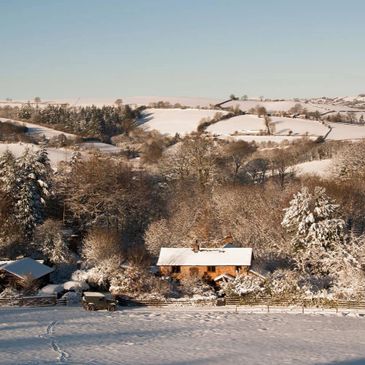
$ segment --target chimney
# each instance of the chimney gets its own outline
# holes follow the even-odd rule
[[[200,248],[199,243],[198,245],[198,240],[196,240],[195,243],[193,243],[192,247],[191,247],[194,253],[195,251],[195,253],[199,252]]]

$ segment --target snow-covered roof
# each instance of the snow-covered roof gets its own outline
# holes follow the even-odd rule
[[[55,270],[30,258],[24,258],[19,260],[9,263],[1,267],[1,269],[18,277],[22,279],[27,275],[31,275],[33,279],[38,279],[54,271]]]
[[[0,268],[8,264],[15,262],[17,260],[0,260]],[[35,260],[39,263],[43,264],[44,262],[44,260]]]
[[[84,296],[87,297],[99,297],[101,298],[106,296],[102,293],[98,292],[84,292]]]
[[[159,266],[250,266],[252,258],[252,248],[201,248],[195,253],[192,248],[161,248],[159,258],[157,264]]]

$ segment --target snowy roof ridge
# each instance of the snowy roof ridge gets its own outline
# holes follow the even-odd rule
[[[31,275],[33,279],[38,279],[54,271],[54,269],[42,264],[35,260],[31,258],[24,258],[19,260],[9,263],[1,267],[1,269],[22,279],[24,279],[27,275]]]
[[[200,248],[199,251],[195,252],[190,248],[173,248],[161,247],[159,258],[156,266],[225,266],[250,266],[252,259],[252,248],[239,248],[235,247],[223,248]]]

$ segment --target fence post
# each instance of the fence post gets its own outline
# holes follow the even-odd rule
[[[268,303],[267,305],[267,310],[268,314],[270,312],[270,308]]]

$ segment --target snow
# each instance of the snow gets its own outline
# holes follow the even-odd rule
[[[306,135],[312,139],[327,134],[328,128],[320,122],[300,118],[270,117],[276,128],[274,136],[262,136],[254,135],[265,129],[264,119],[253,115],[242,115],[218,122],[208,127],[207,131],[222,138],[231,138],[237,140],[264,142],[272,141],[279,143],[285,140],[291,141]],[[150,130],[156,130],[163,134],[173,135],[177,133],[184,135],[196,131],[200,121],[204,118],[211,118],[217,113],[226,113],[222,110],[202,109],[189,108],[185,109],[174,108],[168,109],[162,109],[150,108],[145,110],[145,117],[140,120],[141,127]],[[220,101],[215,99],[199,98],[155,97],[131,97],[122,99],[125,104],[144,105],[161,100],[168,101],[172,104],[179,103],[193,107],[199,105],[207,107]],[[332,140],[353,140],[365,138],[365,126],[336,123],[329,123],[333,128],[327,139]],[[292,100],[278,101],[270,101],[249,100],[245,101],[233,101],[223,106],[232,106],[239,105],[242,110],[248,110],[258,105],[264,106],[269,112],[278,111],[287,111],[298,103]],[[44,135],[48,139],[63,134],[70,138],[75,138],[75,135],[30,123],[12,122],[23,124],[29,128],[29,135]],[[330,111],[339,112],[345,112],[353,109],[342,105],[322,104],[298,102],[304,107],[311,111],[318,111],[322,113]],[[104,153],[120,153],[120,148],[108,144],[98,143],[83,143],[84,148],[97,149]],[[107,105],[113,105],[116,99],[79,99],[76,105],[89,105],[94,104],[98,106]],[[58,162],[64,158],[54,151],[54,159]],[[1,121],[6,121],[6,118],[0,118]],[[291,136],[288,131],[292,131]],[[239,135],[235,135],[237,131]]]
[[[52,166],[55,170],[60,162],[69,162],[76,151],[69,149],[65,148],[61,148],[47,147],[46,149]],[[8,150],[12,153],[17,157],[21,156],[27,148],[32,150],[35,152],[41,149],[41,146],[29,143],[0,143],[0,154],[2,154]],[[81,144],[82,151],[81,154],[85,156],[87,151],[98,150],[103,153],[118,153],[122,150],[119,148],[105,143],[97,142],[93,143],[89,142]]]
[[[241,115],[225,120],[221,121],[217,123],[210,125],[206,130],[212,134],[228,136],[233,134],[236,132],[240,132],[248,134],[253,134],[257,133],[261,130],[265,129],[264,123],[264,119],[260,118],[255,115]]]
[[[85,282],[81,281],[68,281],[63,284],[63,288],[66,290],[80,291],[89,289],[89,285]]]
[[[295,166],[295,169],[298,176],[306,174],[316,175],[324,178],[330,176],[331,172],[332,159],[325,159],[323,160],[316,160],[302,163]]]
[[[214,278],[214,281],[217,282],[221,280],[223,280],[230,281],[235,279],[235,277],[229,274],[223,273],[225,274],[222,274]]]
[[[172,105],[178,103],[185,106],[194,107],[207,107],[221,102],[228,98],[187,97],[165,96],[116,96],[112,98],[100,98],[96,97],[92,98],[83,97],[48,100],[45,100],[37,105],[40,107],[50,104],[63,104],[67,103],[71,106],[85,106],[94,105],[100,107],[104,105],[115,105],[116,99],[122,99],[123,104],[138,105],[144,105],[148,106],[151,103],[155,103],[161,101],[168,102]],[[295,100],[291,99],[285,100],[272,100],[262,101],[258,99],[252,99],[241,101],[232,101],[222,105],[225,107],[239,105],[241,109],[246,111],[259,105],[263,106],[269,111],[287,111],[297,104],[300,104],[309,111],[313,112],[316,111],[325,112],[329,110],[342,111],[352,111],[357,109],[346,106],[344,102],[364,102],[365,97],[344,97],[346,98],[320,99],[322,98],[312,99],[307,102],[303,100]],[[0,101],[0,106],[10,105],[20,107],[30,101],[22,100],[6,101],[4,99]],[[31,105],[36,105],[32,101]]]
[[[56,295],[64,291],[64,288],[62,284],[48,284],[39,290],[39,295]]]
[[[105,143],[99,142],[86,142],[81,144],[81,147],[84,149],[94,150],[98,150],[103,153],[110,154],[120,153],[122,150],[122,149],[113,145]]]
[[[264,136],[250,135],[240,135],[236,136],[228,137],[224,136],[220,136],[220,138],[238,141],[240,140],[248,142],[250,142],[254,141],[258,143],[265,142],[271,142],[280,143],[286,141],[293,141],[297,139],[302,138],[302,136],[296,136],[292,137],[288,136],[279,136],[273,135],[269,136],[269,135]],[[309,138],[312,139],[314,138]]]
[[[268,313],[253,314],[245,312],[242,307],[238,311],[218,308],[166,309],[124,309],[111,313],[104,311],[88,312],[78,307],[55,307],[51,308],[0,308],[0,364],[12,365],[19,364],[53,364],[60,363],[101,365],[116,364],[160,365],[205,364],[248,364],[252,365],[271,364],[328,364],[338,362],[361,365],[365,360],[365,351],[364,340],[365,332],[364,319],[345,316],[332,316]]]
[[[314,136],[318,136],[325,135],[328,131],[328,127],[319,122],[305,119],[297,118],[274,117],[270,118],[275,126],[275,135],[288,135],[289,131],[292,131],[293,135],[297,136],[297,135],[301,136],[305,135]]]
[[[200,121],[204,118],[212,118],[217,113],[226,113],[218,110],[192,109],[159,109],[151,108],[144,112],[145,116],[141,123],[143,127],[149,130],[156,130],[163,134],[175,135],[177,132],[181,135],[187,134],[196,131]]]
[[[0,269],[19,277],[23,278],[27,275],[31,275],[33,279],[37,279],[42,277],[54,271],[54,269],[49,267],[34,260],[30,258],[24,258],[19,260],[18,260],[8,264],[1,267]]]
[[[255,115],[242,115],[215,123],[208,127],[207,131],[222,138],[230,138],[249,141],[266,142],[268,141],[281,142],[285,140],[292,140],[307,135],[315,137],[326,134],[328,128],[319,122],[303,119],[299,119],[275,117],[271,118],[277,130],[274,136],[256,136],[260,131],[265,129],[264,123],[264,119],[260,118]],[[164,134],[174,135],[178,133],[182,135],[196,131],[200,121],[204,118],[211,118],[217,113],[222,113],[218,110],[188,109],[147,109],[145,113],[145,123],[140,124],[145,128],[151,130],[155,129]],[[244,135],[235,135],[236,131]],[[293,132],[289,137],[289,129]]]
[[[348,124],[336,123],[328,123],[334,128],[328,137],[329,140],[354,140],[358,139],[365,138],[365,126],[352,125]]]
[[[62,134],[64,135],[68,138],[74,138],[77,136],[76,135],[60,131],[46,127],[31,123],[12,120],[5,118],[0,118],[1,123],[2,122],[9,121],[15,124],[19,124],[27,127],[28,128],[28,132],[26,132],[30,135],[39,136],[43,135],[48,139],[52,139],[50,138],[56,137]]]
[[[87,297],[89,296],[94,297],[104,298],[104,294],[103,294],[99,292],[84,292],[84,296]]]
[[[28,135],[39,136],[44,135],[48,139],[58,136],[62,134],[71,139],[76,138],[76,135],[60,131],[42,126],[36,124],[11,120],[4,118],[0,118],[0,121],[10,121],[15,124],[19,124],[28,127]],[[98,142],[85,142],[80,145],[82,149],[94,150],[92,149],[98,150],[103,153],[118,153],[122,150],[120,148],[106,143]],[[73,153],[65,149],[47,148],[47,150],[49,153],[49,157],[53,165],[57,165],[61,161],[65,161],[69,159]],[[14,153],[10,148],[9,148],[13,153],[17,155],[22,153],[24,149],[20,148],[21,152],[16,151],[16,147],[11,147],[15,149]],[[27,144],[32,148],[38,149],[32,144]],[[60,154],[59,152],[60,150],[65,152]],[[2,149],[0,144],[0,154]],[[27,145],[26,143],[21,145]]]
[[[0,154],[4,153],[7,149],[11,152],[17,157],[23,154],[26,149],[28,148],[34,151],[40,150],[40,146],[29,143],[0,143]],[[46,148],[52,167],[56,167],[60,161],[70,161],[74,151],[63,148]]]
[[[236,266],[250,266],[252,257],[252,248],[201,248],[195,253],[192,248],[166,248],[162,247],[160,253],[157,266],[170,265],[175,265],[182,266],[186,265],[207,266],[223,266],[227,265]]]
[[[316,136],[325,135],[328,130],[328,128],[322,124],[316,121],[297,118],[275,117],[271,117],[272,122],[275,126],[275,135],[287,137],[286,138],[291,140],[292,136],[299,137],[307,135],[312,136]],[[259,133],[261,129],[265,131],[264,118],[260,118],[254,115],[242,115],[213,124],[206,129],[213,134],[224,136],[228,136],[233,135],[237,132],[247,134],[252,134]],[[293,131],[290,137],[289,135],[289,131]],[[270,137],[269,135],[264,137]]]
[[[313,139],[319,136],[324,136],[329,130],[327,126],[317,121],[298,118],[276,117],[271,117],[272,122],[275,126],[275,133],[271,136],[261,136],[253,135],[261,130],[265,130],[264,119],[253,115],[242,115],[213,124],[207,128],[207,131],[222,138],[232,137],[238,140],[265,142],[269,141],[278,142],[285,140],[291,140],[302,137],[307,135]],[[333,128],[327,138],[329,140],[353,140],[365,138],[365,126],[354,125],[338,123],[328,123]],[[292,131],[291,135],[289,137],[289,131]],[[235,135],[237,131],[239,135]]]

